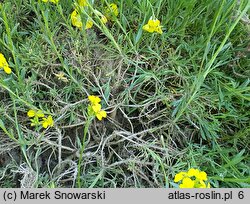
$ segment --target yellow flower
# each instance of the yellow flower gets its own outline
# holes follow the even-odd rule
[[[3,69],[6,74],[10,74],[12,71],[10,68],[8,63],[6,59],[2,53],[0,53],[0,69]]]
[[[174,182],[178,182],[182,180],[187,174],[186,172],[181,172],[177,174],[176,173],[174,180]]]
[[[58,4],[59,0],[41,0],[44,2],[48,2],[48,1],[56,4],[57,2]]]
[[[98,96],[90,95],[89,94],[88,98],[92,105],[93,104],[97,104],[101,102],[101,100]]]
[[[106,24],[108,20],[107,19],[103,14],[101,17],[101,21],[105,24]]]
[[[68,82],[68,80],[65,76],[64,77],[65,73],[60,71],[59,73],[55,74],[55,75],[58,79],[59,80],[63,81],[64,82]]]
[[[82,6],[83,7],[88,5],[88,1],[86,0],[78,0],[79,7],[80,6]]]
[[[96,116],[98,120],[102,120],[102,118],[106,118],[107,116],[107,115],[106,111],[102,110],[101,107],[101,103],[100,105],[101,100],[98,96],[90,95],[89,94],[88,98],[91,104],[91,106],[90,104],[88,108],[89,114],[89,115],[94,116],[94,115]]]
[[[192,168],[190,169],[189,169],[187,174],[188,174],[189,177],[195,176],[195,177],[199,174],[199,170],[197,169]]]
[[[202,180],[206,181],[207,180],[207,176],[206,172],[202,171],[200,172],[196,175],[196,177],[198,180]]]
[[[5,73],[10,74],[11,74],[12,70],[11,72],[11,69],[7,66],[3,68],[5,72]]]
[[[183,183],[178,186],[181,188],[194,188],[195,182],[189,178],[184,178],[182,182]]]
[[[34,117],[41,118],[39,117],[44,117],[44,113],[40,110],[36,111],[31,109],[31,111],[30,109],[27,113],[27,116],[30,118]]]
[[[97,116],[98,120],[102,120],[102,118],[106,118],[107,116],[107,115],[106,111],[102,110],[96,113],[96,118]]]
[[[72,25],[79,28],[80,29],[82,29],[83,24],[81,19],[81,15],[78,13],[76,9],[71,13],[71,19]],[[92,27],[93,26],[93,22],[91,20],[87,20],[86,24],[85,29],[88,29]]]
[[[91,105],[94,112],[97,113],[100,111],[101,111],[101,104],[93,104]]]
[[[114,16],[118,16],[119,12],[117,5],[113,3],[112,3],[110,4],[108,5],[110,6],[105,7],[105,15],[108,19],[112,19],[113,14]]]
[[[71,14],[71,19],[72,25],[81,29],[83,25],[82,23],[80,14],[78,14],[77,10],[74,10]]]
[[[210,183],[208,182],[205,183],[204,181],[208,181],[206,172],[198,170],[198,169],[191,168],[186,172],[181,172],[175,175],[174,182],[178,183],[178,182],[182,181],[181,185],[180,183],[179,186],[181,188],[210,188]]]
[[[53,119],[51,115],[50,114],[47,118],[43,118],[42,124],[43,128],[52,127],[53,127],[54,123]]]
[[[93,24],[94,23],[90,20],[87,20],[85,28],[86,30],[92,28]]]
[[[112,3],[109,5],[111,9],[111,12],[113,12],[115,16],[118,16],[119,13],[117,5],[113,3]]]
[[[33,109],[29,110],[27,113],[28,118],[29,117],[31,122],[31,126],[36,126],[40,125],[39,118],[40,118],[44,117],[44,113],[40,110],[31,110]]]
[[[143,26],[143,30],[144,30],[151,33],[156,32],[160,34],[164,33],[163,32],[161,28],[163,27],[160,25],[160,21],[157,19],[153,19],[153,17],[151,17],[146,25]]]

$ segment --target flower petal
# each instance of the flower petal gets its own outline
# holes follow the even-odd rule
[[[199,172],[199,173],[196,177],[197,179],[206,181],[207,180],[207,176],[206,172],[203,171]]]
[[[10,66],[4,66],[4,70],[6,74],[11,74],[12,70],[8,67]]]
[[[183,172],[179,172],[181,173],[176,174],[174,180],[174,182],[178,182],[182,180],[186,175],[187,177],[187,173]]]
[[[98,96],[90,95],[88,97],[89,101],[93,104],[96,104],[101,102],[101,100]]]
[[[182,188],[194,188],[195,182],[189,178],[187,177],[183,179],[182,184],[181,186],[180,184],[180,188],[182,185]]]
[[[101,105],[99,104],[96,104],[92,105],[92,108],[95,113],[98,113],[101,109]]]
[[[30,110],[27,112],[27,116],[30,117],[30,118],[35,116],[36,112],[34,110]]]
[[[47,121],[46,121],[42,122],[43,129],[44,127],[45,129],[49,126],[48,125]]]
[[[102,110],[98,113],[103,117],[106,118],[107,116],[107,115],[106,111]]]
[[[192,168],[188,170],[188,173],[187,173],[189,177],[196,176],[199,174],[199,170],[197,169]]]
[[[86,30],[92,28],[93,24],[93,21],[89,20],[87,20],[85,28]]]

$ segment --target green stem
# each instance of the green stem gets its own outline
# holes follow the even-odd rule
[[[227,182],[242,183],[250,183],[250,177],[246,178],[223,178],[216,176],[214,177],[210,177],[211,180],[217,180]]]
[[[85,148],[85,142],[88,131],[90,125],[92,120],[90,116],[88,116],[84,129],[84,133],[83,137],[82,144],[80,151],[78,164],[77,177],[77,184],[78,188],[81,188],[81,164],[83,159],[83,155]]]

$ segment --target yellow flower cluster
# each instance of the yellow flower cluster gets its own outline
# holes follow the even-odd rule
[[[90,105],[88,107],[88,111],[89,115],[94,115],[96,116],[98,120],[102,120],[102,118],[106,118],[107,116],[107,115],[106,111],[102,110],[101,107],[101,103],[100,105],[101,99],[97,96],[89,95],[88,98],[90,102]]]
[[[71,13],[71,21],[72,25],[80,29],[82,29],[83,25],[82,21],[81,16],[77,8]],[[111,7],[105,9],[107,15],[110,16],[111,16],[112,13],[117,16],[118,14],[118,8],[116,4],[113,3],[109,5]],[[108,18],[99,11],[95,9],[94,11],[100,18],[102,22],[102,23],[106,24],[108,20]],[[87,7],[88,5],[88,0],[78,0],[78,4],[80,7],[81,8]],[[92,28],[93,26],[93,21],[89,19],[87,19],[85,27],[86,30]]]
[[[50,2],[55,3],[55,4],[59,2],[59,0],[41,0],[44,2]]]
[[[192,168],[187,171],[189,172],[181,172],[175,175],[174,182],[178,183],[178,182],[182,181],[181,182],[179,185],[180,188],[210,188],[210,184],[208,181],[207,184],[204,182],[208,180],[206,172],[202,171],[200,171],[197,169]]]
[[[71,19],[72,25],[79,28],[80,29],[82,29],[83,25],[81,18],[81,16],[78,12],[76,8],[71,14]],[[85,27],[85,29],[88,29],[92,27],[93,25],[93,21],[89,20],[87,20]]]
[[[0,69],[3,69],[5,73],[10,74],[12,72],[6,59],[2,53],[0,53]]]
[[[151,33],[156,32],[160,34],[164,33],[163,32],[162,30],[162,26],[160,24],[160,20],[159,20],[155,18],[151,17],[148,21],[148,23],[147,24],[143,26],[143,30],[144,30]]]
[[[41,110],[32,110],[32,109],[27,112],[27,116],[29,117],[31,122],[31,126],[37,126],[42,125],[43,128],[53,127],[54,123],[52,116],[50,115],[46,118],[44,114]],[[40,122],[40,118],[42,118],[42,119]]]
[[[113,16],[118,16],[119,12],[117,5],[113,3],[112,3],[110,4],[108,5],[110,6],[105,7],[105,14],[107,17],[107,18],[112,20],[112,16],[115,15]]]
[[[102,22],[102,23],[106,24],[108,21],[109,20],[114,20],[114,16],[118,16],[119,12],[118,7],[115,3],[112,3],[110,4],[104,8],[104,15],[99,11],[95,9],[94,11],[100,18]],[[161,23],[157,18],[151,16],[147,23],[143,26],[143,30],[147,31],[148,32],[153,33],[155,32],[161,34],[163,33]],[[83,27],[83,24],[80,12],[79,13],[79,8],[75,8],[71,14],[71,21],[72,25],[80,29],[84,28]],[[87,7],[89,4],[88,0],[78,0],[78,6],[81,8]],[[94,23],[93,22],[91,19],[87,19],[85,27],[85,30],[92,28]],[[57,3],[60,1],[58,0],[42,0],[44,2],[48,2]]]
[[[77,9],[75,9],[71,14],[71,19],[72,25],[80,29],[82,29],[83,25],[82,21],[81,16]],[[78,0],[78,4],[80,7],[84,7],[88,6],[88,0]],[[88,19],[87,19],[85,27],[86,30],[91,28],[93,25],[93,21],[92,21]]]
[[[118,16],[119,12],[117,5],[115,3],[111,3],[104,9],[105,15],[102,14],[102,13],[95,9],[94,11],[100,18],[102,22],[102,23],[106,24],[108,21],[109,20],[114,20],[113,16]],[[161,23],[157,18],[151,16],[147,23],[143,26],[143,30],[147,31],[148,32],[153,33],[155,32],[161,34],[163,33]],[[71,14],[71,21],[72,25],[80,29],[82,29],[83,25],[80,12],[79,13],[79,8],[75,8],[73,12]],[[78,4],[80,8],[83,8],[88,6],[88,0],[78,0]],[[85,27],[85,30],[92,28],[94,23],[93,22],[91,19],[87,19]],[[60,1],[58,0],[42,0],[44,2],[48,2],[57,3]]]

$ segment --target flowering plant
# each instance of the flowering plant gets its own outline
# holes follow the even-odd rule
[[[197,169],[192,168],[187,171],[189,172],[179,172],[179,173],[175,175],[174,182],[179,183],[180,183],[179,186],[181,188],[210,188],[210,183],[206,181],[208,180],[206,172],[198,170],[199,169]]]

